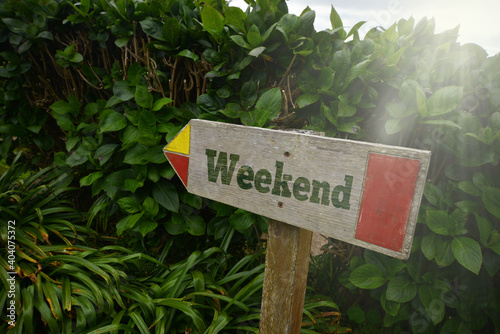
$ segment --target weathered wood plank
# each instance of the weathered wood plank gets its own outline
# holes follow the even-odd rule
[[[402,259],[408,258],[430,159],[430,152],[420,150],[273,130],[200,120],[193,120],[188,124],[190,145],[188,150],[176,142],[173,153],[188,157],[188,175],[182,178],[189,192],[337,239]],[[385,224],[388,216],[393,224],[387,227],[388,231],[398,231],[391,238],[396,237],[396,242],[385,242],[383,233],[375,238],[366,237],[372,225]],[[380,179],[374,187],[365,187],[366,176]],[[383,161],[368,174],[368,167],[378,160]],[[404,209],[394,210],[399,204],[399,199],[406,202]],[[394,202],[390,194],[406,193]],[[385,202],[372,201],[377,197],[385,198]],[[367,188],[372,194],[367,197]],[[181,135],[187,137],[184,130]],[[169,151],[169,144],[164,150]],[[366,203],[361,203],[366,196]]]
[[[269,220],[269,235],[266,253],[266,264],[262,300],[262,304],[259,334],[299,334],[301,329],[301,323],[303,311],[311,245],[312,232],[275,220]]]

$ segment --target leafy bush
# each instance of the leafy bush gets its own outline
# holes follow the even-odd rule
[[[330,17],[332,29],[316,32],[313,26],[315,13],[307,7],[299,16],[288,13],[285,1],[259,1],[244,11],[222,1],[82,1],[3,1],[1,5],[0,42],[2,46],[0,73],[0,155],[9,160],[14,150],[23,151],[37,167],[52,164],[62,169],[70,167],[89,200],[82,202],[88,226],[104,234],[117,235],[119,244],[160,257],[162,249],[171,244],[176,250],[168,263],[190,258],[194,251],[226,243],[223,249],[242,253],[239,243],[245,241],[257,249],[260,235],[266,228],[266,219],[188,194],[164,158],[162,148],[190,119],[197,118],[277,128],[308,128],[334,136],[431,150],[433,154],[410,261],[403,262],[334,242],[334,249],[343,258],[341,282],[351,291],[368,290],[384,312],[384,326],[411,328],[414,333],[498,330],[498,296],[499,248],[500,190],[498,166],[500,151],[500,56],[488,57],[482,48],[474,44],[458,45],[456,29],[435,35],[433,20],[401,20],[387,29],[373,29],[361,40],[358,33],[361,22],[347,32],[333,6]],[[211,321],[196,322],[197,331],[217,323]],[[361,319],[359,307],[351,310],[352,319]],[[222,327],[232,322],[217,312]],[[140,310],[142,316],[151,319],[151,309]],[[133,314],[131,321],[141,328]]]

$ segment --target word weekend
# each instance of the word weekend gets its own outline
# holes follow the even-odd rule
[[[290,198],[293,196],[297,201],[309,201],[317,204],[328,205],[332,204],[334,207],[349,210],[350,208],[350,197],[353,180],[353,176],[345,175],[345,184],[335,186],[331,192],[331,185],[324,181],[312,180],[312,182],[305,177],[297,177],[294,181],[292,175],[283,173],[284,163],[276,160],[275,165],[276,169],[274,175],[268,170],[263,168],[256,171],[249,165],[244,165],[239,168],[236,174],[236,181],[239,187],[244,190],[249,190],[254,188],[260,193],[270,193],[273,195]],[[216,183],[220,175],[222,185],[230,185],[240,156],[236,154],[229,154],[229,166],[228,163],[228,154],[225,152],[220,152],[217,158],[217,150],[206,149],[208,176],[208,181]]]

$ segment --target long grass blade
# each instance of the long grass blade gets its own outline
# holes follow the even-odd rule
[[[203,318],[199,312],[195,309],[194,309],[190,303],[174,298],[164,298],[155,300],[156,304],[174,308],[182,312],[189,317],[190,317],[197,329],[201,332],[205,332],[206,328]]]
[[[34,333],[34,320],[33,316],[34,300],[34,286],[32,285],[26,288],[21,290],[21,294],[22,310],[24,321],[24,326],[27,333]]]

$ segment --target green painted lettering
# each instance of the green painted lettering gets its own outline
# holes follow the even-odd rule
[[[271,174],[268,170],[264,169],[260,169],[255,175],[255,187],[258,192],[262,193],[266,193],[270,191],[270,187],[268,186],[263,186],[266,185],[270,185],[272,180],[272,178]]]
[[[221,180],[222,184],[229,185],[231,181],[232,177],[236,164],[239,160],[240,156],[235,154],[230,154],[230,165],[228,169],[227,156],[227,152],[220,152],[219,156],[217,160],[217,164],[215,166],[215,156],[217,155],[217,151],[209,149],[206,149],[207,160],[208,176],[208,181],[216,183],[218,178],[219,173],[221,176]]]
[[[238,170],[237,177],[237,182],[240,188],[245,190],[253,188],[252,187],[252,182],[254,178],[254,173],[253,169],[249,166],[248,165],[244,165]],[[249,182],[244,182],[246,181],[251,181]]]
[[[346,175],[345,178],[345,185],[340,185],[336,186],[332,192],[331,197],[332,203],[336,208],[340,208],[348,210],[350,209],[350,202],[349,204],[351,191],[352,190],[353,176]],[[340,193],[342,193],[342,200],[338,199],[340,198]]]
[[[329,183],[325,182],[320,182],[316,180],[313,180],[312,184],[313,186],[313,190],[310,198],[310,202],[316,203],[320,203],[319,192],[320,189],[322,189],[321,204],[324,205],[329,205],[329,201],[330,187]]]
[[[284,162],[276,161],[276,169],[274,186],[272,190],[272,194],[275,195],[285,197],[291,197],[291,193],[288,187],[287,181],[291,181],[292,180],[292,176],[287,174],[283,174],[283,166]]]
[[[296,199],[300,201],[305,201],[308,199],[308,195],[306,194],[301,194],[301,192],[305,192],[308,193],[310,190],[310,182],[307,178],[303,177],[298,177],[295,181],[293,187],[293,194]]]

